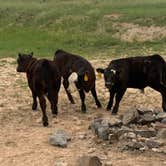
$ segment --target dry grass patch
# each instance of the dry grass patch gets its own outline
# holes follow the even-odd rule
[[[151,27],[145,26],[141,26],[136,24],[128,23],[115,23],[113,27],[119,30],[114,36],[117,38],[119,38],[123,41],[133,42],[134,41],[138,41],[142,42],[147,41],[151,41],[156,39],[160,39],[166,37],[166,26],[161,27],[159,26],[149,26]]]

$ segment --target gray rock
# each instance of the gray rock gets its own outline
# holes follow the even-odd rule
[[[108,139],[109,131],[109,123],[108,119],[103,119],[105,120],[101,119],[95,119],[91,124],[90,128],[95,132],[100,139],[107,140]]]
[[[131,110],[123,115],[123,117],[122,121],[124,125],[130,124],[131,123],[136,122],[137,118],[138,120],[139,115],[138,111],[135,109],[133,110]]]
[[[107,161],[104,165],[105,166],[113,166],[112,162],[111,161]]]
[[[56,161],[54,165],[55,166],[68,166],[68,164],[62,161]]]
[[[98,129],[98,133],[97,134],[99,138],[104,140],[108,140],[109,132],[109,127],[101,127],[99,128]]]
[[[137,134],[141,136],[146,138],[155,137],[157,134],[158,133],[154,130],[136,130],[134,131],[136,135]]]
[[[157,136],[159,140],[160,139],[166,140],[166,129],[164,128],[159,131],[158,132]]]
[[[121,126],[122,124],[122,122],[119,118],[115,117],[111,117],[109,121],[109,123],[110,127],[117,126]]]
[[[79,158],[76,163],[76,166],[102,166],[102,162],[100,160],[97,156],[83,156]]]
[[[145,141],[145,145],[146,144],[148,148],[152,149],[153,148],[158,148],[162,145],[161,144],[159,141],[152,139],[148,139]]]
[[[111,144],[117,142],[119,139],[117,135],[115,134],[109,134],[108,139],[110,144],[111,142]]]
[[[127,132],[129,133],[125,133],[119,137],[119,140],[125,140],[132,139],[136,139],[136,134],[133,132]]]
[[[161,123],[166,124],[166,118],[164,118],[161,122]]]
[[[124,145],[123,150],[140,150],[140,149],[145,147],[145,144],[142,142],[128,142]]]
[[[157,114],[156,119],[160,121],[161,121],[166,118],[166,113],[164,112],[159,112],[161,113]]]
[[[65,131],[61,130],[56,131],[53,135],[52,134],[49,138],[49,143],[52,145],[63,147],[67,147],[68,140],[69,141],[72,139],[69,137],[70,136],[66,134]]]
[[[146,124],[150,123],[155,122],[156,118],[156,115],[152,112],[147,112],[149,113],[145,113],[144,115],[141,115],[138,121],[138,123],[145,124]]]

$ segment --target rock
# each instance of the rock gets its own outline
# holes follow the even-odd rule
[[[108,138],[109,142],[110,143],[114,143],[118,141],[119,139],[117,135],[113,134],[109,134]]]
[[[143,124],[147,124],[153,122],[155,122],[156,118],[156,115],[152,113],[154,112],[147,112],[149,113],[145,113],[144,115],[141,115],[138,121],[138,123]]]
[[[108,140],[109,132],[109,127],[102,127],[98,128],[98,136],[99,138],[104,140]]]
[[[161,123],[166,124],[166,118],[164,118],[161,122]]]
[[[71,140],[71,138],[64,132],[66,131],[60,130],[57,131],[52,135],[49,137],[49,143],[52,145],[63,147],[67,147],[67,142]]]
[[[109,161],[105,163],[104,166],[113,166],[112,162],[110,161]]]
[[[90,128],[95,132],[100,139],[107,140],[108,139],[109,131],[109,123],[108,119],[103,119],[105,120],[101,119],[95,119],[91,124]]]
[[[62,161],[56,161],[54,165],[55,166],[68,166],[68,164]]]
[[[102,162],[100,160],[97,156],[83,156],[79,158],[76,163],[76,166],[102,166]]]
[[[166,129],[164,128],[159,131],[158,132],[157,137],[159,138],[157,139],[166,140]]]
[[[139,136],[147,138],[154,137],[158,134],[157,133],[156,131],[151,129],[152,130],[137,130],[133,131],[135,132],[135,134],[141,135]]]
[[[86,139],[87,138],[87,134],[85,132],[82,132],[78,133],[78,138],[82,140]]]
[[[111,132],[109,133],[114,133],[118,138],[125,133],[133,132],[134,131],[130,128],[125,126],[120,127],[122,128],[114,128],[114,130],[110,130]]]
[[[88,153],[94,153],[96,150],[96,148],[90,148],[88,151]]]
[[[147,113],[153,113],[153,110],[149,109],[148,110],[145,108],[137,108],[138,113],[141,115],[143,115]]]
[[[163,129],[161,128],[165,128],[166,130],[166,124],[158,122],[157,121],[154,125],[154,128],[158,130]]]
[[[145,144],[141,142],[127,142],[123,148],[123,150],[138,150],[145,147]]]
[[[121,126],[122,125],[122,121],[118,118],[114,117],[111,117],[109,121],[109,123],[110,127],[117,126]]]
[[[136,134],[133,132],[127,132],[129,133],[125,133],[119,137],[119,140],[123,140],[132,139],[136,139]]]
[[[122,121],[124,125],[126,125],[130,123],[136,122],[137,118],[138,120],[139,115],[138,111],[134,109],[134,110],[131,111],[131,110],[123,115],[123,117]]]
[[[155,152],[161,153],[160,152],[162,151],[160,149],[156,148],[152,148],[152,151]]]
[[[159,141],[151,139],[147,139],[145,142],[145,144],[146,144],[148,148],[152,149],[153,148],[158,148],[162,145],[161,144]]]
[[[160,121],[161,121],[166,118],[166,113],[164,112],[159,112],[161,113],[157,114],[156,119]]]

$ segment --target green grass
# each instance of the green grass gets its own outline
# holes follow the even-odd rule
[[[45,2],[42,0],[15,0],[14,2],[11,0],[0,0],[0,57],[16,57],[18,52],[34,52],[36,56],[53,58],[52,57],[56,49],[61,48],[67,51],[79,54],[91,59],[98,57],[106,58],[109,56],[116,56],[141,55],[158,52],[164,54],[166,51],[166,46],[165,44],[166,38],[161,38],[150,41],[140,42],[136,41],[130,42],[123,41],[119,38],[115,38],[114,35],[118,31],[118,27],[112,26],[116,23],[124,23],[122,22],[137,24],[141,26],[166,26],[166,1],[164,0],[107,0],[45,0]],[[121,17],[115,19],[111,19],[105,16],[112,14],[121,14]]]

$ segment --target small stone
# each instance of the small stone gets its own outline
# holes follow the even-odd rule
[[[147,139],[149,140],[145,140],[147,141],[145,142],[147,146],[148,147],[152,149],[153,148],[159,148],[161,145],[161,143],[157,141],[152,139]]]
[[[164,118],[161,122],[161,123],[166,124],[166,118]]]
[[[82,140],[86,139],[87,138],[87,134],[84,132],[80,132],[82,133],[78,133],[78,138]]]
[[[134,139],[136,138],[136,134],[132,132],[128,132],[130,133],[125,133],[122,135],[121,135],[119,139],[121,140]]]
[[[133,110],[131,110],[124,114],[123,117],[122,121],[124,125],[130,124],[131,123],[136,122],[137,118],[138,120],[139,115],[137,110],[135,109]]]
[[[166,129],[164,128],[160,130],[157,135],[158,139],[161,139],[166,140]]]
[[[145,147],[145,144],[141,142],[129,142],[125,145],[124,150],[138,150]]]
[[[109,131],[109,127],[100,127],[98,130],[98,136],[99,138],[104,140],[108,140]]]
[[[145,124],[146,124],[150,123],[155,122],[156,118],[156,115],[152,113],[154,112],[148,112],[150,113],[146,113],[143,115],[141,115],[138,121],[138,123]]]
[[[97,156],[83,156],[79,158],[76,163],[76,166],[102,166],[102,162],[100,160]]]
[[[164,112],[159,112],[161,113],[157,114],[156,119],[160,121],[161,121],[166,118],[166,113]]]
[[[120,139],[116,136],[118,135],[113,134],[109,134],[108,138],[109,142],[110,143],[114,143],[118,141]]]
[[[110,127],[115,126],[121,126],[122,125],[122,121],[118,118],[114,117],[111,117],[109,121],[109,123]]]
[[[54,166],[68,166],[68,164],[62,161],[56,161]]]
[[[49,137],[49,143],[52,145],[63,147],[67,147],[67,142],[71,140],[71,139],[63,130],[59,130],[57,131],[52,135]]]
[[[112,162],[110,161],[109,161],[105,163],[104,166],[113,166]]]
[[[152,151],[155,152],[161,153],[160,152],[162,151],[160,149],[156,148],[152,148]]]
[[[96,150],[96,148],[90,148],[88,151],[88,153],[94,153]]]
[[[157,133],[155,130],[135,130],[135,132],[134,130],[135,134],[137,134],[141,136],[146,138],[155,137]]]

